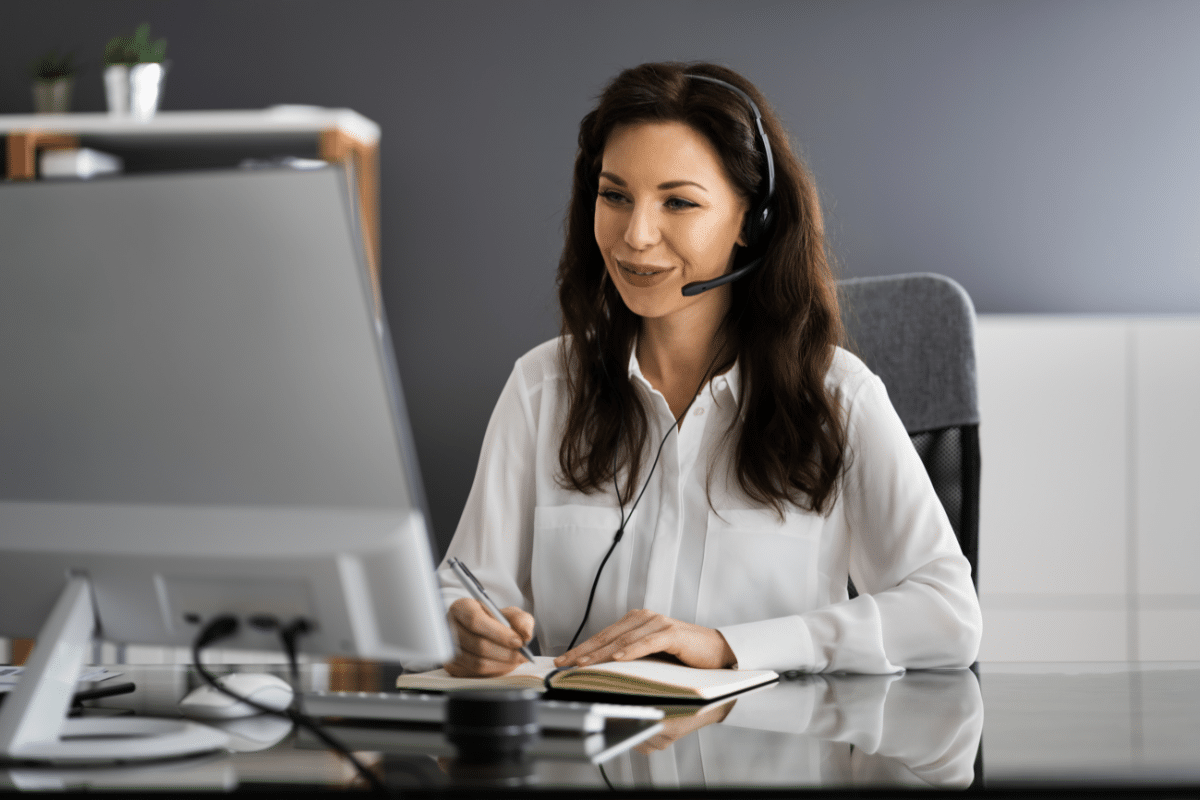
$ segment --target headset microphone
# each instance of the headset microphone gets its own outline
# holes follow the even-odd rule
[[[682,287],[682,295],[690,297],[736,280],[746,275],[758,266],[762,260],[762,256],[754,259],[741,268],[709,281],[688,283]]]

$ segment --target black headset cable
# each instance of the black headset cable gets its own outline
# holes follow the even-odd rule
[[[662,451],[668,438],[678,427],[699,396],[710,379],[712,372],[725,349],[723,344],[704,372],[700,384],[688,404],[675,419],[661,441],[646,479],[626,516],[624,509],[624,501],[622,497],[618,479],[617,460],[617,449],[614,448],[613,481],[619,507],[620,523],[612,542],[598,568],[591,588],[583,617],[567,649],[573,648],[589,618],[600,576],[606,564],[625,532],[625,528],[645,493],[661,456]],[[621,422],[618,433],[618,443],[623,433],[624,408],[620,393],[609,375],[602,354],[601,363],[606,380],[617,395]],[[549,679],[560,670],[556,670],[546,676],[545,684],[549,689]]]
[[[350,750],[338,741],[310,717],[293,709],[277,710],[242,696],[224,686],[203,664],[200,656],[203,649],[234,634],[239,626],[237,618],[231,615],[221,615],[210,620],[201,630],[193,642],[192,653],[193,664],[204,681],[218,691],[263,713],[290,719],[294,724],[307,730],[315,736],[324,744],[348,760],[373,791],[386,796],[387,790],[380,778],[364,766]],[[294,624],[283,630],[293,629],[292,636],[298,636],[307,626]],[[290,644],[284,643],[290,658],[294,663],[294,639]]]

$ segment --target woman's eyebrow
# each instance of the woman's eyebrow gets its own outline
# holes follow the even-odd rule
[[[659,184],[657,188],[661,190],[667,190],[687,185],[694,186],[706,192],[708,191],[704,186],[693,181],[680,180],[666,182]],[[626,187],[626,182],[618,176],[612,173],[603,171],[599,173],[599,177],[604,178],[617,185],[622,187]]]
[[[659,184],[657,188],[664,190],[676,188],[687,185],[694,186],[706,192],[708,191],[704,186],[694,181],[680,180],[670,181]]]

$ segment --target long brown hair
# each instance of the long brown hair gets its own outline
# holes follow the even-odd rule
[[[689,80],[687,74],[711,76],[743,89],[758,105],[773,152],[776,175],[773,220],[761,265],[735,284],[725,324],[741,369],[740,431],[733,464],[738,484],[749,497],[782,513],[786,502],[823,514],[831,507],[845,459],[845,420],[823,382],[842,332],[835,285],[827,256],[822,217],[814,180],[789,147],[787,134],[757,89],[734,71],[713,64],[653,63],[624,70],[606,87],[596,108],[581,121],[564,247],[557,272],[563,337],[562,357],[568,385],[568,407],[559,456],[562,486],[586,493],[607,490],[622,463],[628,464],[623,494],[631,496],[639,481],[648,428],[647,414],[628,376],[628,362],[641,322],[626,306],[608,276],[593,230],[600,164],[607,139],[616,126],[642,122],[682,122],[707,137],[716,149],[733,184],[753,208],[765,192],[765,160],[757,144],[752,111],[736,93],[709,81]]]

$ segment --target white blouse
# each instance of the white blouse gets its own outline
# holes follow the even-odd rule
[[[856,357],[839,348],[825,382],[848,416],[848,464],[836,502],[825,517],[790,505],[783,517],[746,499],[730,469],[740,388],[737,365],[705,386],[676,432],[670,435],[644,493],[601,577],[593,607],[579,643],[638,607],[721,631],[743,669],[889,673],[907,668],[964,667],[975,661],[983,624],[968,564],[924,468],[879,379]],[[568,399],[557,339],[540,345],[518,360],[489,421],[473,486],[447,556],[463,559],[500,607],[516,605],[532,613],[542,654],[564,653],[581,619],[597,569],[620,523],[615,490],[587,495],[559,486],[559,447]],[[634,355],[628,371],[648,410],[649,435],[640,482],[645,482],[656,448],[675,422],[666,400],[643,376]],[[438,572],[447,606],[467,594],[444,562]],[[861,594],[848,600],[848,575]]]

